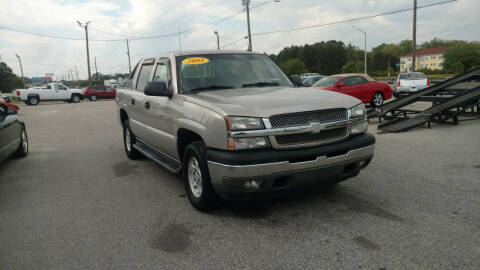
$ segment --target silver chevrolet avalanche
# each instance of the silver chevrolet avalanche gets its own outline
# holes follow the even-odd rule
[[[331,185],[358,175],[359,171],[367,166],[374,155],[375,137],[367,132],[367,123],[364,105],[353,97],[328,91],[320,91],[310,88],[295,88],[287,77],[272,60],[263,54],[240,51],[191,51],[178,53],[170,53],[144,58],[137,64],[124,86],[118,89],[116,99],[118,105],[119,119],[123,127],[123,135],[126,154],[131,160],[146,156],[174,173],[181,172],[187,195],[192,205],[199,210],[206,211],[219,207],[225,199],[248,198],[320,183]]]

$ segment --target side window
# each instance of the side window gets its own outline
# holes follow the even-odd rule
[[[67,89],[64,85],[58,84],[56,85],[58,90],[66,90]]]
[[[133,87],[133,79],[137,69],[139,65],[139,63],[137,63],[137,64],[134,68],[130,74],[128,78],[125,82],[123,87],[126,88],[132,89]]]
[[[341,81],[346,85],[349,86],[357,84],[356,81],[357,83],[356,77],[347,77],[349,78],[345,78]]]
[[[136,86],[137,91],[143,92],[148,83],[148,82],[153,66],[152,64],[147,64],[149,65],[142,65],[141,68],[138,78]]]
[[[169,88],[170,80],[169,67],[166,61],[162,61],[164,62],[159,62],[156,67],[155,73],[153,79],[153,81],[162,81],[166,83],[167,88]]]
[[[370,82],[368,80],[362,77],[357,77],[358,84],[364,84]]]

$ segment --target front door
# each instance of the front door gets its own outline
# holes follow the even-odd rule
[[[53,95],[53,99],[58,100],[63,100],[70,99],[70,95],[68,91],[66,90],[69,89],[65,86],[61,84],[55,84],[55,87]]]

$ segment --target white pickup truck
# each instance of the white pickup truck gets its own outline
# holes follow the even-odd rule
[[[13,95],[16,100],[20,100],[24,101],[28,105],[38,105],[40,101],[63,100],[69,102],[78,103],[84,98],[83,91],[79,89],[71,89],[64,85],[60,83],[50,83],[45,87],[37,87],[25,89],[18,89],[13,91]]]

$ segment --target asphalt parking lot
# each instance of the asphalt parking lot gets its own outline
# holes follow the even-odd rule
[[[376,155],[370,166],[357,177],[341,184],[331,190],[316,188],[304,193],[272,200],[228,204],[222,209],[208,214],[195,211],[188,202],[179,176],[171,174],[149,160],[131,161],[124,154],[121,129],[113,100],[72,104],[55,104],[21,107],[20,116],[26,121],[30,142],[30,155],[24,159],[11,159],[0,166],[0,269],[313,269],[480,269],[480,121],[462,122],[457,128],[448,125],[417,129],[406,133],[377,135]],[[370,123],[370,130],[375,132],[375,123]]]

